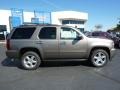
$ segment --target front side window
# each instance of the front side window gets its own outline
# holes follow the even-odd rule
[[[76,39],[78,35],[78,34],[74,29],[65,27],[62,27],[61,30],[61,39]]]
[[[39,34],[39,38],[42,39],[56,39],[56,27],[45,27],[41,29]]]

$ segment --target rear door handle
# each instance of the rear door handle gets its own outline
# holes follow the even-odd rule
[[[37,41],[36,44],[43,44],[43,42],[41,41]]]

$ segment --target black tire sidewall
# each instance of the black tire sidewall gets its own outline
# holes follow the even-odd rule
[[[98,50],[94,50],[92,53],[91,58],[91,62],[93,66],[98,67],[102,67],[106,65],[107,64],[109,60],[109,56],[107,52],[106,51],[101,49],[96,49]],[[100,66],[96,65],[94,62],[93,58],[96,54],[96,53],[100,52],[101,52],[105,54],[106,56],[106,60],[104,64]]]
[[[21,58],[21,62],[23,69],[28,70],[33,70],[37,69],[40,65],[41,64],[41,60],[38,54],[34,52],[30,51],[29,51],[25,53],[24,53],[22,57]],[[37,60],[37,63],[35,67],[31,68],[27,68],[24,64],[24,58],[29,55],[34,55]]]
[[[118,47],[119,49],[120,47],[120,42],[119,40]]]

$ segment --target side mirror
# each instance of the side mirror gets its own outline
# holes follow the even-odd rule
[[[6,35],[6,38],[8,38],[9,34],[8,32]]]
[[[83,37],[80,35],[78,35],[77,38],[79,40],[81,40]]]

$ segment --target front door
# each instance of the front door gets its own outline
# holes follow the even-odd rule
[[[59,46],[60,48],[60,58],[65,58],[69,59],[70,58],[77,59],[84,58],[87,51],[87,42],[86,38],[84,38],[79,32],[72,28],[68,27],[61,27],[60,38]],[[80,35],[83,37],[81,39],[77,37],[81,36]]]

